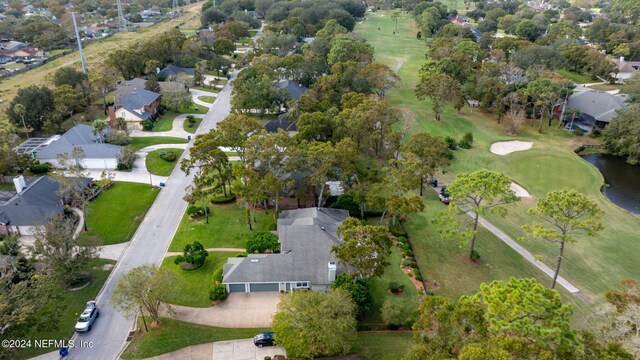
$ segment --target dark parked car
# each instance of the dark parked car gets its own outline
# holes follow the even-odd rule
[[[273,332],[265,332],[255,335],[253,341],[257,347],[261,348],[264,346],[273,346],[274,344]]]
[[[439,196],[440,201],[446,205],[448,205],[450,202],[450,196],[446,191],[447,187],[445,186],[443,186],[440,191]]]

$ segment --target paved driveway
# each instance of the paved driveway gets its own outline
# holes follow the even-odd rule
[[[176,312],[172,318],[194,323],[213,326],[233,328],[251,328],[270,327],[273,314],[277,311],[277,306],[283,294],[275,292],[261,292],[259,293],[231,293],[226,300],[216,306],[208,308],[197,308],[173,305],[172,306]]]
[[[253,344],[252,339],[243,339],[239,340],[224,341],[190,346],[168,353],[150,358],[147,360],[255,360],[263,360],[265,356],[286,355],[284,349],[277,347],[270,347],[258,348]]]

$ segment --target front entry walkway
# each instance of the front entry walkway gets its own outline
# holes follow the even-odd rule
[[[171,316],[167,314],[162,315],[179,320],[198,324],[221,327],[236,328],[265,328],[271,326],[272,318],[277,310],[277,306],[283,294],[276,292],[260,292],[258,293],[231,293],[226,300],[215,306],[207,308],[198,308],[175,305],[172,305],[175,311],[175,315]]]
[[[269,347],[258,348],[253,344],[252,339],[241,339],[237,340],[223,341],[189,346],[175,351],[150,358],[147,360],[263,360],[265,356],[286,355],[284,349],[275,346]]]

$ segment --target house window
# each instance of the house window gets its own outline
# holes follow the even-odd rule
[[[125,111],[121,112],[121,117],[124,118],[125,118],[125,112],[123,112]]]
[[[309,282],[297,282],[296,285],[297,288],[309,288]]]

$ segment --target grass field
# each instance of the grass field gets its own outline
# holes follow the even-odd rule
[[[575,188],[596,200],[606,213],[603,222],[607,228],[596,238],[579,237],[579,243],[568,245],[561,274],[577,286],[592,299],[589,306],[599,303],[606,290],[617,286],[618,281],[623,278],[640,278],[640,267],[635,265],[640,246],[636,236],[640,224],[637,219],[608,201],[599,191],[604,179],[596,168],[585,162],[572,151],[581,144],[595,140],[576,137],[555,127],[545,129],[545,134],[537,133],[535,126],[526,128],[516,139],[534,142],[533,150],[502,156],[491,154],[488,150],[492,142],[512,139],[494,119],[476,110],[466,108],[459,114],[449,107],[445,108],[440,122],[434,121],[430,103],[416,101],[413,90],[418,81],[417,72],[424,59],[425,43],[415,38],[416,29],[408,15],[402,14],[399,23],[399,33],[393,34],[394,24],[389,16],[381,12],[372,15],[355,29],[376,48],[376,60],[395,68],[400,64],[399,76],[402,80],[396,88],[387,91],[387,100],[409,118],[416,119],[412,131],[426,131],[436,135],[447,135],[460,139],[465,132],[472,132],[475,140],[473,150],[457,150],[452,165],[442,177],[445,183],[451,181],[456,173],[484,168],[500,171],[513,179],[534,196],[513,206],[505,219],[490,218],[495,224],[514,238],[521,237],[520,225],[533,220],[525,211],[534,204],[536,199],[549,191],[566,187]],[[478,247],[485,263],[469,268],[460,260],[467,250],[441,240],[431,221],[443,207],[430,195],[426,199],[427,211],[411,218],[407,225],[423,269],[425,278],[437,280],[442,287],[435,292],[454,297],[474,291],[483,282],[515,276],[534,276],[548,285],[550,279],[525,262],[492,235],[482,233]],[[542,243],[527,242],[523,245],[537,255],[543,256],[547,264],[553,264],[557,250]],[[579,310],[587,310],[580,300],[570,297]]]
[[[225,247],[244,248],[249,237],[256,231],[266,231],[273,222],[274,211],[270,211],[268,214],[263,211],[257,211],[257,223],[253,224],[253,231],[250,231],[246,222],[245,214],[245,210],[237,204],[231,204],[220,206],[209,206],[210,212],[209,224],[206,223],[204,218],[193,220],[185,213],[179,227],[169,248],[169,251],[182,251],[185,245],[193,242],[197,240],[203,244],[205,248],[220,247]]]
[[[176,115],[170,114],[172,115],[164,115],[157,119],[152,130],[154,132],[162,132],[171,131],[173,126],[173,122],[174,120]]]
[[[107,245],[125,242],[130,240],[158,193],[158,189],[145,184],[122,182],[115,182],[112,187],[102,193],[87,206],[87,223],[89,231],[81,234],[80,242],[94,241],[99,245]]]
[[[207,86],[194,86],[193,89],[214,93],[218,93],[220,90],[219,88]]]
[[[206,114],[210,108],[202,106],[196,104],[192,102],[189,106],[184,106],[177,110],[181,114]]]
[[[595,90],[602,91],[620,90],[622,92],[626,91],[625,90],[625,86],[627,85],[621,84],[596,84],[589,87]]]
[[[197,98],[199,99],[198,100],[208,103],[212,103],[211,104],[215,101],[216,97],[212,96],[201,96]]]
[[[261,332],[268,331],[268,329],[259,329],[247,328],[241,329],[227,328],[223,328],[194,324],[172,319],[163,318],[160,327],[149,327],[150,333],[136,333],[131,342],[121,357],[127,360],[140,359],[144,359],[176,350],[193,345],[217,341],[250,338]],[[144,328],[141,319],[138,324],[138,328]],[[150,324],[151,318],[146,318],[147,323]]]
[[[601,80],[594,80],[589,76],[581,74],[571,71],[565,69],[561,69],[557,71],[560,75],[576,83],[577,84],[583,84],[592,83],[600,81]]]
[[[189,121],[185,121],[183,124],[183,129],[187,132],[193,134],[194,134],[199,126],[203,119],[204,118],[193,118],[195,119],[195,123],[192,125],[187,122]]]
[[[391,255],[387,260],[390,264],[386,267],[382,277],[371,279],[371,287],[373,298],[373,304],[371,312],[360,321],[363,323],[382,323],[380,315],[380,310],[385,301],[388,300],[400,304],[403,310],[403,317],[408,318],[415,309],[416,311],[418,304],[418,295],[415,286],[405,273],[403,273],[400,267],[400,263],[402,259],[402,255],[400,249],[394,246]],[[388,286],[390,282],[394,282],[404,285],[404,294],[391,294],[388,290]]]
[[[84,54],[89,70],[101,65],[106,56],[117,49],[126,47],[167,31],[182,22],[186,22],[185,27],[195,20],[199,22],[200,11],[202,3],[183,6],[183,13],[178,18],[159,23],[147,28],[141,28],[137,32],[119,33],[103,40],[89,43],[84,48]],[[17,93],[18,89],[32,85],[39,85],[48,84],[47,76],[63,66],[71,66],[81,69],[80,60],[78,52],[72,52],[25,73],[0,81],[0,100],[4,101],[0,109],[0,113],[4,115],[4,109]],[[9,125],[5,116],[0,119],[0,129]]]
[[[412,331],[399,331],[397,332],[358,332],[355,344],[353,346],[352,352],[360,354],[363,360],[400,360],[403,356],[413,344]]]
[[[177,144],[186,143],[189,141],[186,139],[171,137],[165,137],[159,136],[157,137],[132,137],[129,145],[133,147],[136,151],[148,146],[160,144]]]
[[[33,339],[54,339],[59,340],[68,339],[74,334],[74,327],[79,312],[81,312],[87,301],[94,299],[109,275],[110,270],[103,270],[102,267],[108,264],[115,264],[115,261],[101,259],[91,260],[87,267],[92,276],[92,282],[86,287],[77,291],[61,291],[62,297],[60,303],[65,305],[60,313],[55,315],[59,318],[59,325],[57,329],[48,331],[41,331],[29,334],[26,338]],[[27,359],[43,353],[59,350],[57,348],[41,348],[37,347],[26,348],[15,355],[17,359]],[[96,324],[100,324],[100,319],[98,319]]]
[[[166,148],[162,149],[155,150],[149,153],[146,158],[146,167],[149,172],[156,175],[163,176],[169,176],[177,164],[178,162],[178,158],[182,155],[183,149]],[[170,162],[163,159],[159,156],[160,151],[174,153],[176,156],[176,160]]]
[[[209,307],[213,305],[209,297],[209,292],[213,285],[213,273],[224,265],[228,257],[237,255],[233,252],[209,252],[204,265],[197,269],[193,270],[184,270],[174,263],[176,256],[166,257],[163,261],[161,267],[169,270],[175,274],[178,281],[172,285],[172,290],[170,295],[164,299],[167,303],[186,306],[197,307]]]

